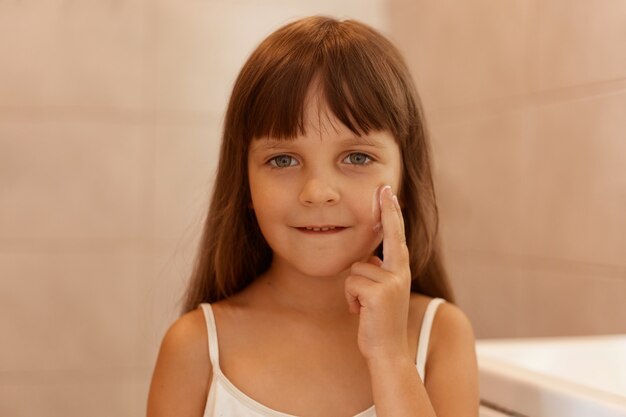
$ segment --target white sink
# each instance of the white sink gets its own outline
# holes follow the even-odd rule
[[[479,366],[481,399],[484,406],[513,415],[539,417],[626,417],[626,335],[520,339],[483,339],[476,341]]]

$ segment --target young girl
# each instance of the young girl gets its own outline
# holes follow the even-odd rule
[[[288,24],[268,37],[252,54],[236,80],[226,116],[216,183],[183,313],[166,333],[156,363],[148,401],[148,417],[183,416],[387,416],[454,417],[478,415],[479,398],[473,330],[465,315],[455,306],[437,248],[437,214],[426,132],[418,98],[405,63],[394,46],[379,33],[360,22],[311,17]]]

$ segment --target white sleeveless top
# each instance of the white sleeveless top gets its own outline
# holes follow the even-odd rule
[[[210,360],[212,365],[212,379],[203,417],[298,417],[280,412],[267,407],[251,398],[238,389],[222,372],[219,366],[219,356],[217,332],[214,315],[210,303],[201,304],[206,319]],[[416,366],[420,377],[424,382],[426,358],[432,324],[437,308],[444,300],[440,298],[434,298],[429,302],[424,315],[420,332],[416,358]],[[353,417],[376,417],[374,404],[371,407],[359,413]]]

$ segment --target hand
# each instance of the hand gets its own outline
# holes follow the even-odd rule
[[[383,261],[374,255],[368,262],[355,262],[351,268],[351,275],[345,280],[345,295],[351,312],[359,315],[358,344],[360,351],[368,361],[382,359],[397,359],[399,354],[409,358],[407,328],[411,280],[408,248],[406,244],[403,219],[400,207],[389,186],[385,186],[380,194],[381,218],[383,233]]]

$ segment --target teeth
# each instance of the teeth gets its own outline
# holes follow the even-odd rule
[[[335,228],[336,227],[332,227],[314,228],[306,227],[307,230],[319,231],[323,231],[334,230]]]

